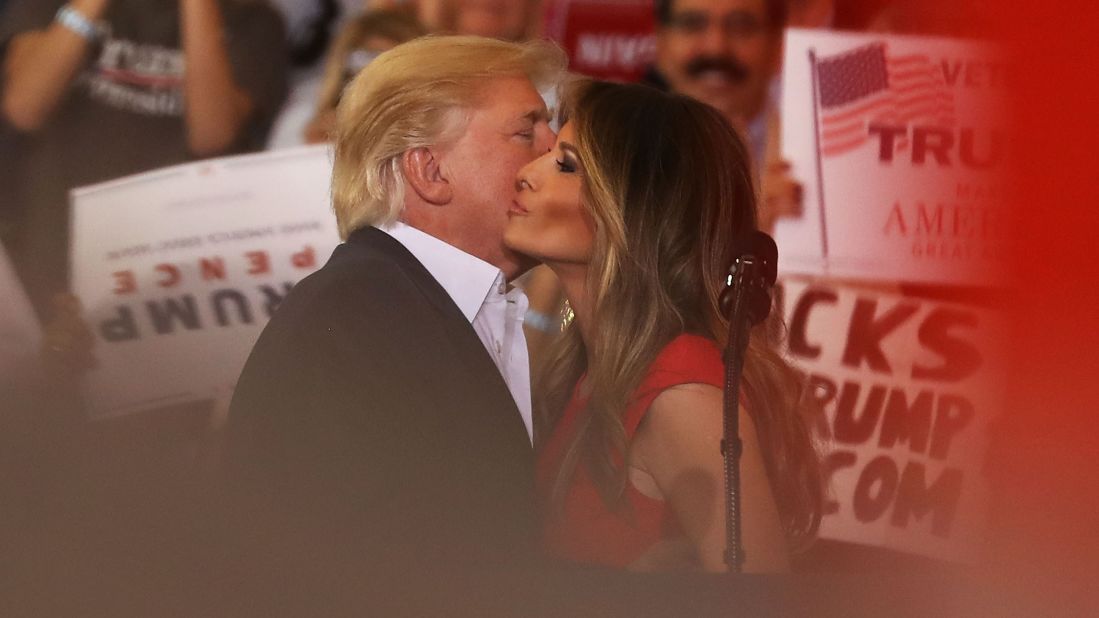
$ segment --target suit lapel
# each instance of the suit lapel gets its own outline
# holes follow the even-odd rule
[[[443,330],[449,338],[453,348],[459,357],[453,367],[455,372],[469,373],[471,377],[484,383],[485,389],[477,389],[484,397],[484,404],[478,407],[487,410],[502,410],[506,418],[501,421],[507,423],[509,437],[513,436],[529,444],[529,438],[521,416],[505,381],[471,324],[447,292],[415,256],[399,242],[387,234],[372,227],[367,227],[356,231],[349,237],[348,242],[361,243],[382,254],[399,267],[422,294],[424,299],[435,311],[445,326]]]

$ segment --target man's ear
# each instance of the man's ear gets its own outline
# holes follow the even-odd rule
[[[420,147],[406,151],[402,154],[400,163],[403,175],[413,189],[423,201],[435,205],[444,205],[450,202],[453,196],[453,192],[450,183],[443,175],[437,150],[427,147]]]

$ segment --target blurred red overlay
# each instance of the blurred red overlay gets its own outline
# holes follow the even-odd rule
[[[1095,180],[1099,87],[1092,68],[1099,57],[1095,3],[1084,0],[1038,1],[999,3],[982,0],[980,8],[1010,47],[1019,75],[1013,98],[1017,136],[1012,209],[1019,224],[1009,261],[1016,287],[1008,302],[1013,324],[1010,345],[1013,369],[1001,437],[990,469],[999,489],[992,527],[997,575],[1039,575],[1054,587],[1044,593],[1061,603],[1085,588],[1080,581],[1096,558],[1084,541],[1097,538],[1094,506],[1099,470],[1095,448],[1099,419],[1093,412],[1099,399],[1099,328],[1095,321],[1099,304],[1098,184]]]

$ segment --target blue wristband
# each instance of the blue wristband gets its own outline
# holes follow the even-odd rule
[[[66,4],[58,10],[55,16],[55,21],[60,25],[80,36],[90,42],[97,42],[101,37],[101,29],[94,23],[81,13]]]

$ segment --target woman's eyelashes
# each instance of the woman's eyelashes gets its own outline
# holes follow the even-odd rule
[[[554,160],[560,172],[565,173],[574,173],[577,171],[578,167],[575,161],[567,153]]]

